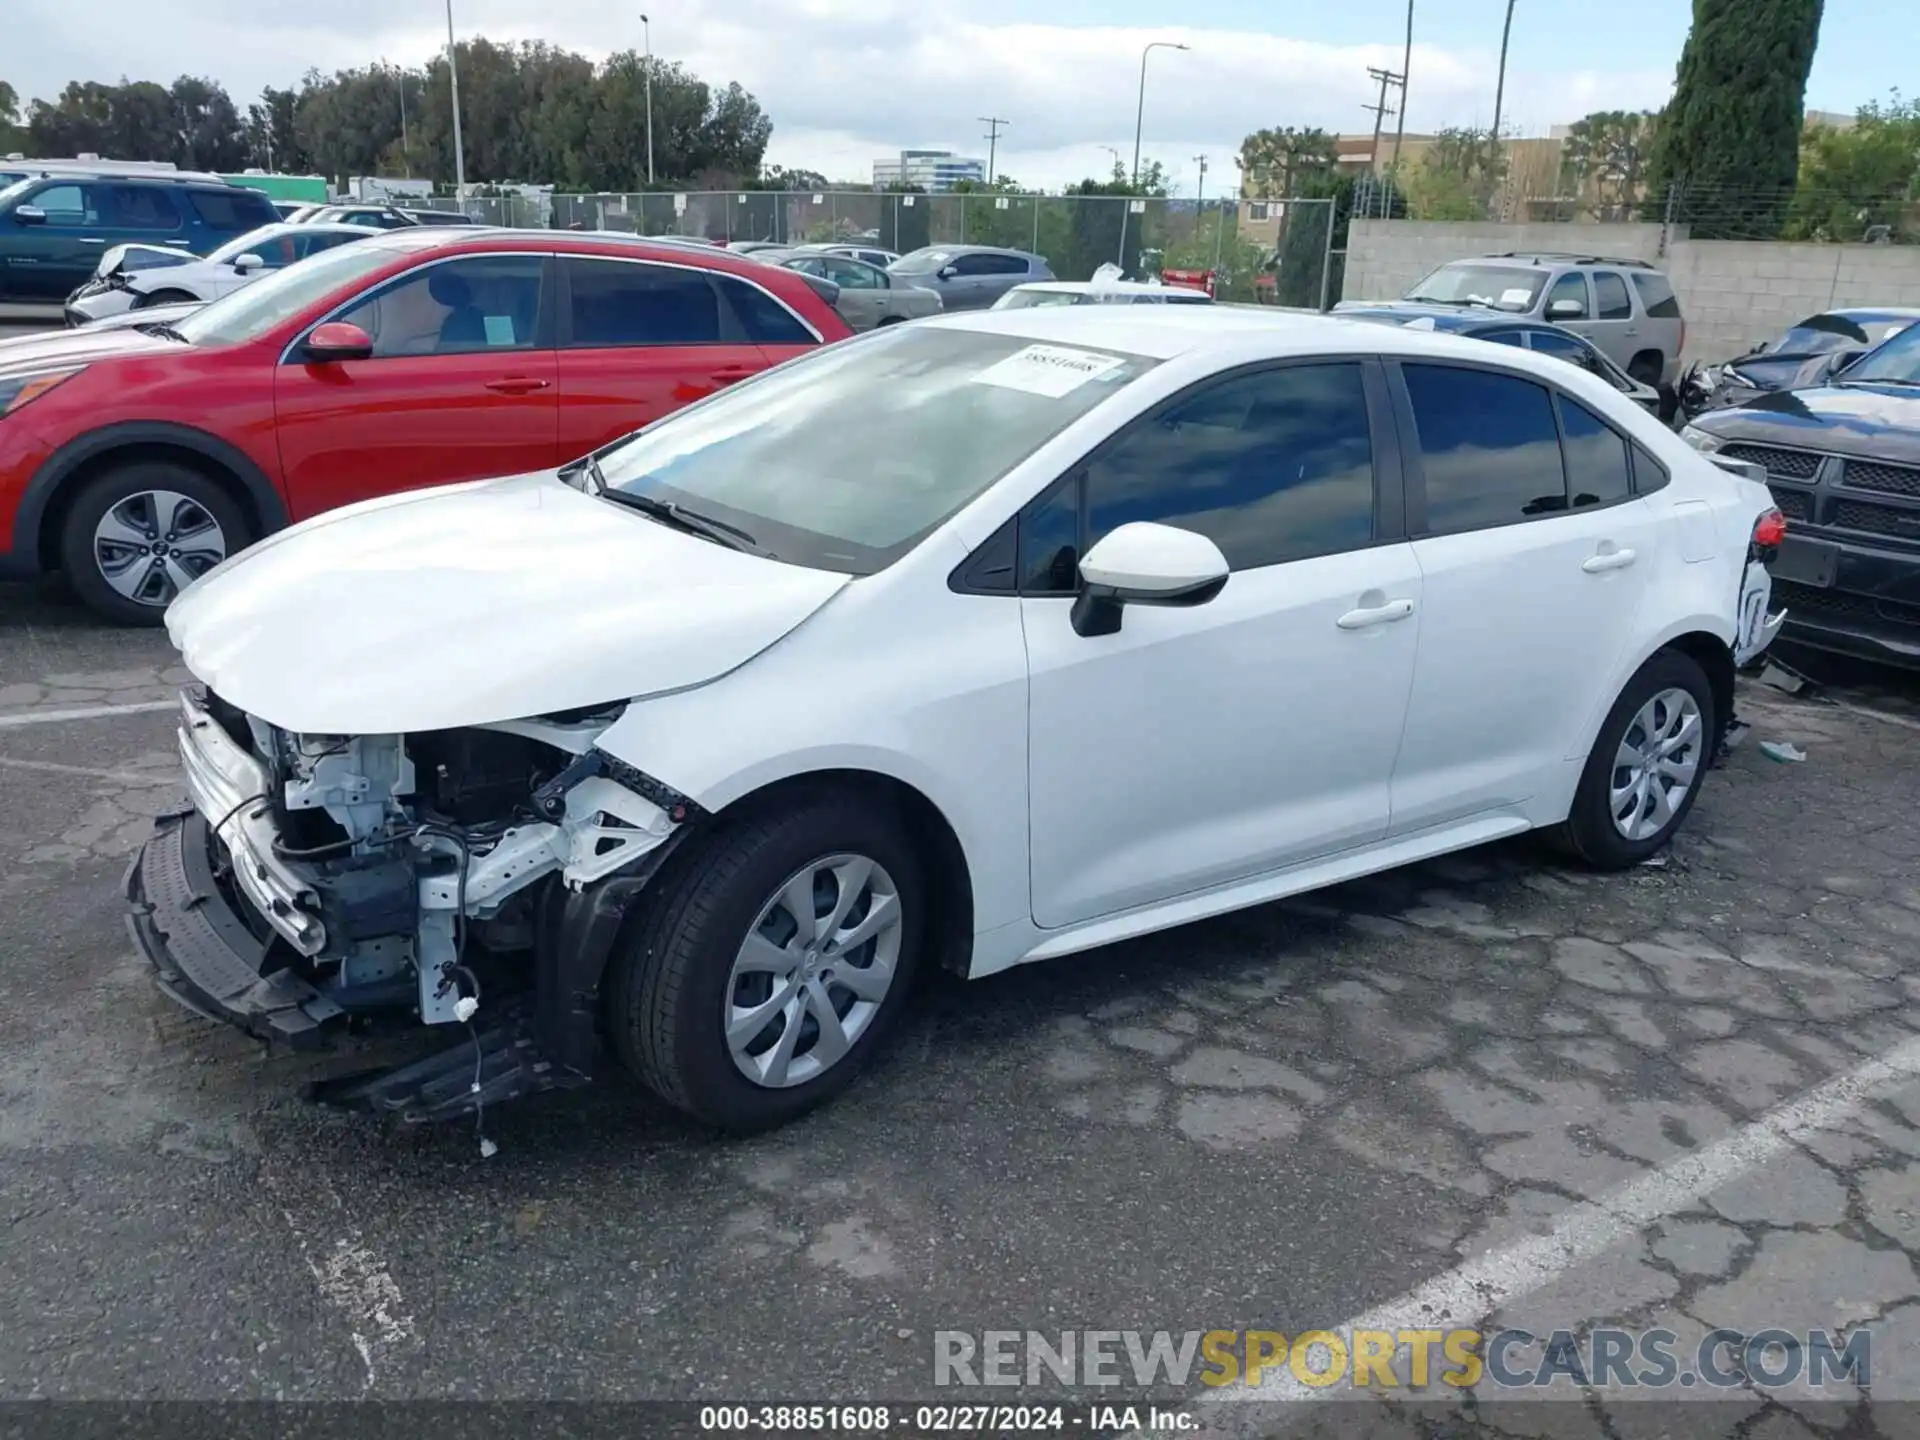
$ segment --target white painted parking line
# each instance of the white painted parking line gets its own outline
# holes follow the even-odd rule
[[[1839,700],[1829,700],[1828,703],[1841,710],[1885,723],[1914,730],[1920,731],[1920,720],[1887,712],[1873,708]]]
[[[168,700],[52,709],[28,710],[0,716],[0,729],[14,728],[65,721],[82,720],[178,709],[179,702],[173,698]]]
[[[1495,1249],[1333,1329],[1346,1341],[1358,1330],[1398,1331],[1471,1326],[1498,1309],[1537,1290],[1663,1218],[1689,1208],[1709,1194],[1773,1160],[1816,1131],[1833,1127],[1885,1092],[1920,1078],[1920,1039],[1914,1039],[1775,1108],[1752,1123],[1591,1201],[1572,1204],[1546,1233]],[[1204,1397],[1204,1401],[1306,1402],[1353,1390],[1303,1384],[1288,1367],[1264,1372],[1258,1386],[1228,1385]]]
[[[151,773],[67,765],[55,762],[34,761],[0,756],[0,768],[4,768],[96,779],[128,785],[175,786],[185,783],[178,772]]]

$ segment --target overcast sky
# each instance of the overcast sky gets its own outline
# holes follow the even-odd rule
[[[1056,0],[1045,7],[998,0],[650,0],[654,50],[716,83],[736,79],[754,92],[775,122],[769,162],[818,169],[834,179],[867,179],[873,159],[910,145],[985,154],[983,115],[1006,118],[998,159],[1002,172],[1050,188],[1108,168],[1108,145],[1131,157],[1141,49],[1150,40],[1184,41],[1190,52],[1154,51],[1146,91],[1144,146],[1192,194],[1202,153],[1209,158],[1208,193],[1235,182],[1231,157],[1249,129],[1290,124],[1356,132],[1371,128],[1369,66],[1398,67],[1406,12],[1401,0]],[[420,0],[3,0],[0,72],[24,97],[53,97],[70,78],[170,80],[185,72],[219,79],[242,105],[267,84],[291,85],[309,65],[328,70],[384,59],[417,64],[446,42],[444,3]],[[1505,113],[1531,135],[1595,109],[1657,107],[1668,96],[1691,5],[1682,0],[1517,0]],[[1408,130],[1491,120],[1504,0],[1417,0]],[[1914,36],[1889,44],[1905,1],[1827,0],[1822,41],[1807,96],[1810,107],[1849,111],[1910,78]],[[637,8],[610,0],[453,0],[457,34],[548,41],[596,58],[642,42]]]

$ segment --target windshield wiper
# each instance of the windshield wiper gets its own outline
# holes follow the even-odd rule
[[[171,324],[166,322],[154,322],[139,325],[135,327],[139,332],[181,343],[192,343]]]
[[[588,472],[601,487],[596,493],[609,501],[640,512],[653,519],[734,550],[756,552],[761,548],[752,535],[743,529],[687,509],[677,503],[646,495],[633,494],[608,488],[599,473],[597,462],[589,461]]]
[[[1911,387],[1920,387],[1920,378],[1894,377],[1864,377],[1846,376],[1833,382],[1839,386],[1861,386],[1884,385]]]

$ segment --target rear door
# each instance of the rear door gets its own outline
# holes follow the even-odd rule
[[[559,446],[566,460],[583,455],[766,367],[769,361],[709,269],[648,260],[572,254],[558,257],[562,304],[558,337]]]
[[[1647,575],[1655,568],[1658,525],[1645,501],[1632,496],[1625,439],[1590,410],[1536,380],[1487,367],[1400,362],[1402,450],[1409,462],[1409,526],[1424,588],[1421,636],[1405,735],[1392,785],[1392,833],[1405,834],[1495,811],[1522,816],[1535,796],[1572,792],[1590,725],[1610,698],[1600,691],[1632,642]]]
[[[1594,304],[1593,319],[1581,332],[1618,365],[1625,368],[1642,347],[1629,286],[1623,275],[1613,270],[1595,270],[1590,275]]]
[[[45,184],[18,200],[7,222],[9,232],[5,238],[7,300],[35,304],[61,302],[90,277],[109,242],[99,209],[98,186],[90,182],[62,180]],[[42,211],[45,219],[30,223],[19,221],[16,211],[23,206]]]
[[[192,249],[188,228],[188,218],[180,208],[176,187],[131,183],[106,183],[94,186],[101,222],[110,245],[130,242]]]
[[[296,340],[276,370],[275,407],[282,468],[294,518],[395,491],[547,468],[558,464],[556,359],[552,344],[552,257],[534,254],[464,255],[419,266],[376,287],[326,318],[358,324],[374,339],[374,354],[365,360],[307,364]]]

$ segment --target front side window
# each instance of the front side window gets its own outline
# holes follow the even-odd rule
[[[336,294],[351,294],[354,287],[394,261],[393,252],[349,245],[315,257],[310,262],[280,270],[198,309],[173,326],[191,344],[215,346],[246,343],[259,338]]]
[[[955,329],[897,325],[824,348],[677,412],[601,455],[599,463],[611,490],[666,499],[747,532],[760,552],[794,564],[864,576],[892,563],[1043,445],[1158,363],[1146,357],[1080,346],[1037,344],[1019,337]]]
[[[1401,368],[1416,424],[1424,474],[1428,532],[1438,536],[1490,528],[1563,511],[1568,501],[1557,426],[1548,390],[1537,384],[1508,375],[1446,366],[1403,364]]]
[[[1470,305],[1526,313],[1533,309],[1547,280],[1548,272],[1536,268],[1507,265],[1479,265],[1469,262],[1458,262],[1440,267],[1410,289],[1403,299],[1453,305]]]
[[[1371,437],[1362,368],[1350,363],[1285,366],[1215,383],[1135,424],[1087,463],[1085,480],[1086,542],[1089,547],[1121,524],[1149,520],[1191,530],[1213,539],[1236,571],[1360,548],[1372,542],[1374,530],[1374,482]]]
[[[1592,278],[1597,318],[1601,320],[1630,320],[1633,314],[1632,303],[1625,281],[1615,272],[1595,271]]]
[[[1628,498],[1631,490],[1627,441],[1590,410],[1563,394],[1557,396],[1561,416],[1566,474],[1574,508],[1613,503]]]
[[[432,264],[397,278],[348,308],[336,319],[360,326],[374,340],[373,359],[528,349],[534,347],[545,271],[543,260],[538,256],[484,255]]]
[[[24,199],[23,203],[39,208],[45,215],[44,225],[48,228],[84,228],[100,224],[94,187],[65,183],[46,187]]]
[[[1548,292],[1545,311],[1547,318],[1555,320],[1583,320],[1588,318],[1590,313],[1587,284],[1584,276],[1578,272],[1566,272],[1559,277]]]
[[[705,345],[719,344],[722,338],[719,298],[705,271],[680,269],[661,265],[569,256],[562,259],[570,282],[571,345],[591,348]]]

